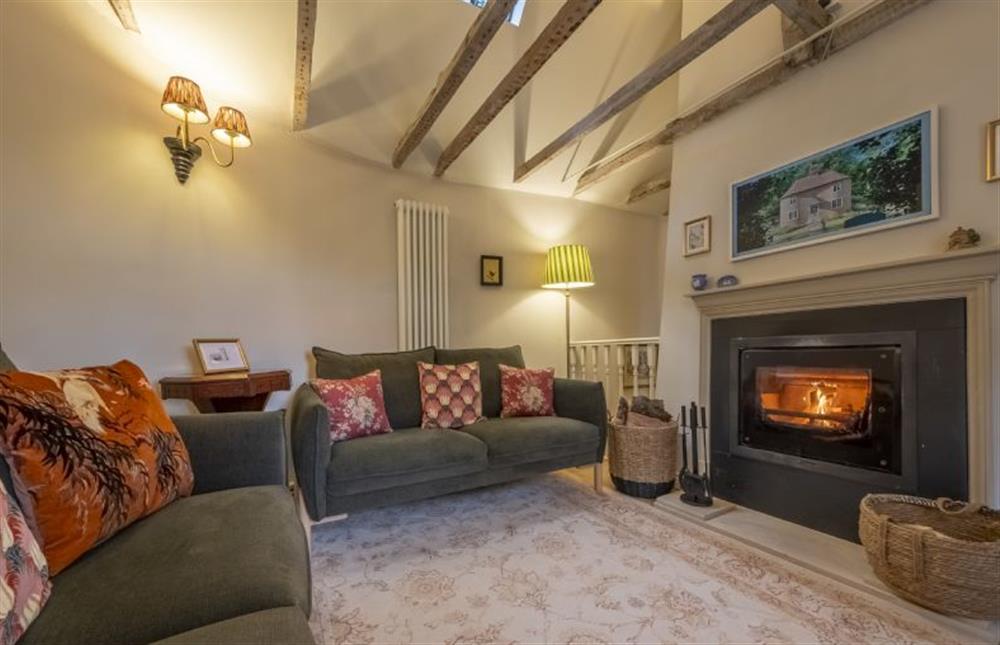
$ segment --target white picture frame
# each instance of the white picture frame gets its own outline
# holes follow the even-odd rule
[[[709,252],[711,249],[711,216],[707,215],[684,223],[683,254],[686,257]]]
[[[859,134],[844,141],[805,155],[769,170],[732,183],[729,191],[730,223],[730,260],[734,262],[761,256],[820,244],[837,240],[937,219],[939,215],[938,154],[938,106],[931,107],[905,117],[895,119],[883,125]],[[742,250],[738,241],[740,215],[738,208],[737,190],[746,185],[791,167],[811,162],[918,119],[927,126],[922,126],[921,151],[921,209],[901,216],[889,217],[882,213],[882,219],[851,227],[844,227],[815,235],[804,239],[768,245],[750,250]]]
[[[204,374],[239,373],[245,373],[250,371],[250,367],[239,338],[229,339],[194,339],[193,344]]]

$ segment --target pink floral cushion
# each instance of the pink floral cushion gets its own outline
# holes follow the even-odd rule
[[[16,642],[39,613],[50,595],[51,585],[46,560],[35,537],[29,529],[19,506],[0,480],[0,643],[9,644]]]
[[[311,384],[329,412],[331,441],[335,442],[373,435],[387,433],[392,431],[386,411],[380,370],[375,370],[364,375],[349,379],[312,379]]]
[[[505,365],[499,365],[501,380],[501,394],[502,404],[501,417],[554,416],[554,384],[555,372],[553,368],[538,369],[516,368]]]
[[[418,361],[418,368],[422,409],[422,428],[459,428],[476,422],[483,419],[482,408],[482,391],[478,361],[455,365],[436,365]]]

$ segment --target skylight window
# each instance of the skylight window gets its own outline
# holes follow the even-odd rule
[[[519,25],[521,20],[526,0],[517,0],[511,10],[506,20],[509,23],[515,26]],[[461,0],[461,1],[479,8],[483,8],[487,4],[487,0]]]

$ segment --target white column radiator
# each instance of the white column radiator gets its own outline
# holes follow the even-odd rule
[[[396,202],[397,218],[398,285],[398,349],[405,350],[428,346],[449,347],[448,290],[448,207],[400,199]]]

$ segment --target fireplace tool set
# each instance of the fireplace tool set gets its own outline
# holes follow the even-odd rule
[[[682,406],[681,411],[681,428],[683,463],[682,469],[679,475],[680,486],[683,491],[680,497],[681,501],[690,505],[705,507],[712,506],[713,502],[709,477],[707,472],[708,442],[708,432],[706,415],[704,406],[700,407],[700,427],[698,418],[699,409],[694,401],[690,405],[690,416],[687,408]],[[700,470],[699,449],[700,443],[704,448],[704,452],[706,459],[706,472],[702,474]],[[691,436],[691,459],[692,467],[689,471],[687,439],[689,431]],[[703,438],[699,442],[699,429]]]

